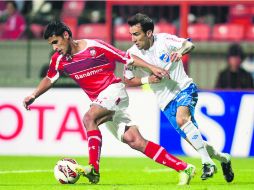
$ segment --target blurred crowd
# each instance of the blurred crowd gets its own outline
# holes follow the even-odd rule
[[[243,51],[242,47],[238,44],[234,43],[235,44],[231,44],[228,50],[226,57],[227,65],[225,69],[220,72],[218,76],[216,86],[214,87],[221,89],[253,89],[254,87],[253,80],[254,82],[254,63],[253,54],[250,54],[245,60],[245,54]]]
[[[45,26],[52,20],[56,19],[60,19],[64,21],[69,25],[80,25],[84,23],[105,23],[105,19],[104,15],[105,9],[105,1],[61,1],[39,0],[25,1],[27,0],[18,0],[14,1],[0,1],[0,40],[11,40],[33,38],[42,38],[43,31]]]
[[[74,38],[104,38],[106,34],[100,31],[105,31],[105,13],[106,5],[105,1],[59,1],[37,0],[30,1],[20,0],[14,1],[0,1],[0,40],[10,40],[38,38],[42,38],[44,28],[51,20],[60,19],[66,23],[72,31]],[[246,29],[242,31],[245,35],[247,28],[245,27],[253,26],[253,35],[250,39],[254,38],[254,5],[249,7],[241,5],[236,5],[232,6],[191,6],[188,18],[189,25],[188,32],[189,36],[196,41],[199,40],[209,40],[211,35],[211,30],[205,30],[209,27],[215,27],[219,23],[233,23]],[[238,28],[232,38],[226,38],[231,35],[226,34],[225,39],[233,41],[238,41],[239,44],[235,43],[230,46],[226,57],[227,63],[227,68],[219,73],[215,88],[253,88],[254,70],[254,51],[248,55],[245,55],[239,41],[240,32]],[[128,29],[123,28],[129,16],[139,12],[145,13],[152,17],[157,26],[161,26],[161,31],[155,26],[155,32],[166,32],[176,34],[179,32],[179,6],[113,6],[113,22],[116,27],[119,26],[114,33],[116,40],[129,40],[129,36]],[[212,39],[219,40],[226,28],[218,28],[218,32],[223,32],[214,35]],[[229,31],[234,30],[230,27]]]
[[[6,1],[8,2],[1,1],[0,4],[0,14],[1,22],[3,22],[4,23],[0,25],[0,39],[6,39],[10,40],[13,39],[17,39],[22,38],[22,36],[25,30],[26,26],[26,22],[24,17],[20,12],[18,8],[18,4],[14,1]]]
[[[18,0],[14,1],[0,1],[0,14],[1,40],[6,39],[35,38],[42,38],[43,29],[48,22],[54,19],[61,19],[73,29],[74,37],[81,38],[76,36],[78,28],[82,28],[82,24],[97,23],[105,24],[105,17],[106,1],[81,1],[75,0],[71,1],[65,0],[61,1],[39,0],[25,1],[27,0]],[[207,40],[211,39],[220,40],[220,36],[226,35],[223,38],[227,40],[234,40],[249,39],[249,36],[254,39],[254,29],[247,27],[254,24],[254,4],[251,6],[236,4],[237,5],[225,6],[190,6],[188,19],[189,25],[188,31],[189,35],[196,40]],[[163,26],[167,25],[176,29],[172,32],[178,35],[180,28],[179,20],[180,16],[180,7],[175,5],[165,6],[161,5],[153,6],[140,6],[113,6],[113,22],[116,27],[125,24],[129,16],[139,12],[147,14],[153,19],[156,24]],[[231,32],[234,31],[233,36],[227,38],[227,32]],[[218,26],[222,24],[230,24],[233,26]],[[198,36],[197,31],[201,31]]]

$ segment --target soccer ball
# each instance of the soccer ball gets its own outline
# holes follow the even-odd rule
[[[68,158],[64,158],[60,160],[59,160],[55,166],[54,169],[54,175],[57,181],[58,181],[62,184],[73,184],[78,181],[79,177],[80,177],[78,173],[75,170],[78,164],[74,159]]]

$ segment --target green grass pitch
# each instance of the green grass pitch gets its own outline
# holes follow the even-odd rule
[[[254,158],[237,158],[231,159],[235,174],[235,178],[232,183],[228,184],[224,180],[220,166],[217,161],[218,173],[211,179],[204,181],[200,180],[201,170],[201,163],[198,158],[180,157],[184,160],[195,165],[197,168],[196,175],[189,186],[181,187],[177,187],[178,177],[178,173],[154,162],[146,158],[108,158],[102,157],[101,162],[101,179],[99,184],[95,185],[89,184],[86,178],[81,177],[77,183],[73,185],[62,185],[56,181],[53,175],[53,169],[55,164],[61,157],[34,157],[0,156],[0,190],[7,190],[11,189],[20,190],[53,190],[57,189],[84,190],[123,190],[127,189],[134,190],[166,190],[177,189],[200,190],[240,190],[244,189],[249,190],[254,190]],[[85,164],[88,158],[74,157],[80,164]]]

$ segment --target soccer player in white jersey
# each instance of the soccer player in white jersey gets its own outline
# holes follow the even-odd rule
[[[185,72],[181,59],[183,55],[190,52],[194,47],[193,43],[186,39],[180,38],[176,36],[165,33],[153,34],[154,24],[152,20],[146,15],[138,13],[130,18],[128,21],[130,28],[131,39],[134,44],[128,51],[130,53],[142,59],[151,64],[168,70],[170,79],[158,77],[141,68],[135,68],[135,66],[125,66],[125,81],[128,86],[138,86],[149,82],[151,88],[157,97],[159,105],[161,109],[169,121],[179,134],[193,146],[197,151],[200,154],[203,166],[203,173],[200,177],[204,180],[212,176],[216,171],[216,167],[211,158],[214,158],[220,161],[223,171],[224,176],[227,182],[231,182],[234,178],[234,174],[231,167],[231,157],[227,154],[218,152],[209,144],[203,140],[197,126],[198,126],[194,116],[195,107],[198,99],[197,88],[192,79]]]
[[[32,94],[24,99],[23,103],[25,108],[29,110],[29,105],[33,103],[36,98],[51,88],[53,84],[59,77],[60,73],[65,73],[77,83],[84,91],[88,95],[92,102],[89,109],[82,120],[87,132],[89,156],[89,165],[85,167],[81,166],[77,167],[78,172],[88,178],[91,183],[98,183],[100,178],[99,171],[100,152],[102,144],[102,136],[98,125],[105,123],[110,132],[119,140],[127,144],[132,148],[141,152],[148,157],[165,166],[172,168],[180,173],[180,178],[179,185],[184,185],[189,183],[195,172],[195,166],[186,163],[171,155],[161,146],[145,139],[140,134],[137,127],[131,123],[129,116],[125,111],[127,109],[129,101],[125,86],[114,74],[115,66],[116,61],[126,64],[131,64],[148,68],[156,75],[160,77],[168,73],[164,70],[148,64],[140,59],[133,56],[133,58],[127,53],[117,49],[110,45],[102,41],[85,39],[77,40],[72,40],[72,34],[68,26],[61,22],[51,22],[47,27],[45,31],[44,36],[52,46],[55,52],[51,59],[47,76],[45,76]]]

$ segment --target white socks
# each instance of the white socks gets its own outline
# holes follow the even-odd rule
[[[211,159],[205,147],[205,145],[201,135],[199,131],[196,126],[191,122],[193,121],[188,121],[188,122],[184,124],[181,128],[183,130],[187,137],[186,137],[187,139],[192,145],[199,153],[201,157],[202,163],[202,164],[207,163],[212,164],[210,165],[215,165],[215,164]]]
[[[210,144],[207,143],[209,142],[204,141],[204,144],[210,157],[215,159],[221,162],[227,163],[230,159],[229,155],[225,153],[220,152],[215,150],[213,146]]]

